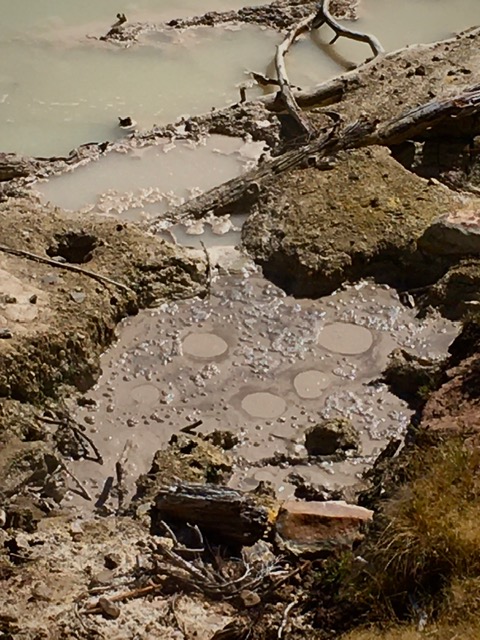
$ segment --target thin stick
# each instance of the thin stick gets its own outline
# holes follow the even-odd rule
[[[120,602],[124,601],[128,599],[134,598],[148,594],[154,591],[162,586],[161,584],[153,584],[146,587],[141,588],[132,590],[115,595],[112,596],[108,599],[112,602]],[[85,606],[82,613],[94,614],[98,613],[102,613],[101,607],[96,604],[91,604]]]
[[[126,473],[125,468],[132,442],[131,440],[127,440],[119,459],[116,463],[115,467],[117,482],[118,503],[117,512],[119,513],[122,511],[127,491],[125,483]]]
[[[83,485],[69,469],[63,460],[59,459],[58,462],[60,466],[64,469],[67,474],[73,481],[78,488],[82,497],[89,501],[92,501],[92,497]]]
[[[25,250],[15,249],[4,245],[0,245],[0,251],[33,260],[59,268],[82,274],[92,278],[104,284],[109,284],[117,287],[131,293],[135,293],[133,289],[126,285],[110,278],[72,264],[62,263],[56,261]]]
[[[287,606],[284,611],[281,624],[278,630],[277,637],[280,640],[283,636],[287,623],[289,614],[291,610],[295,607],[299,600],[295,600],[290,603]]]
[[[206,263],[206,280],[207,294],[207,298],[210,298],[211,294],[212,276],[212,270],[211,265],[210,256],[206,247],[205,243],[201,240],[201,245],[205,255]]]

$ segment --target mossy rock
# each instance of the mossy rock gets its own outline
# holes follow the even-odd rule
[[[345,281],[372,275],[379,281],[395,284],[421,284],[435,279],[445,272],[446,264],[442,256],[423,264],[423,257],[417,250],[417,240],[434,219],[458,206],[458,197],[440,185],[429,182],[410,173],[392,158],[387,148],[372,147],[367,149],[339,153],[332,169],[327,171],[314,168],[299,169],[277,177],[265,189],[243,229],[243,245],[262,266],[266,275],[290,293],[301,296],[317,296],[329,294]],[[422,264],[422,269],[405,268]]]

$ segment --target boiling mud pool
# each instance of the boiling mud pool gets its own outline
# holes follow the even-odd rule
[[[245,142],[241,139],[217,135],[212,135],[197,143],[160,141],[157,145],[120,152],[113,152],[95,162],[35,185],[35,190],[43,199],[68,211],[76,211],[80,214],[94,213],[109,215],[138,222],[160,214],[189,199],[244,172],[254,165],[265,148],[262,142]],[[181,224],[173,230],[178,236],[178,241],[191,246],[201,246],[192,239],[189,243],[184,235],[194,236],[203,233],[205,222],[199,222],[186,229]],[[213,217],[209,224],[214,235],[221,235],[233,228],[230,221]]]
[[[118,4],[112,0],[79,2],[60,0],[21,0],[4,4],[0,29],[0,150],[43,156],[64,154],[74,147],[90,141],[112,140],[120,134],[116,126],[118,116],[132,115],[141,128],[171,122],[183,113],[200,113],[238,100],[238,85],[246,80],[245,71],[254,70],[271,74],[275,47],[282,37],[279,33],[247,25],[225,28],[201,28],[181,33],[171,30],[142,37],[139,44],[127,49],[85,37],[105,33],[119,10],[126,12],[130,20],[162,21],[170,18],[255,4],[246,0],[209,0],[201,4],[193,0],[173,1],[140,0]],[[387,50],[418,42],[426,42],[446,37],[455,31],[480,23],[480,3],[476,0],[363,0],[356,28],[375,33]],[[332,33],[326,28],[314,35],[302,39],[287,57],[291,81],[303,87],[323,81],[339,73],[353,62],[360,62],[371,54],[367,46],[342,39],[332,47],[327,45]]]
[[[213,107],[223,106],[239,99],[239,86],[245,79],[245,68],[262,69],[274,50],[277,34],[263,31],[256,26],[226,29],[200,28],[182,32],[171,30],[163,34],[151,34],[138,45],[128,49],[94,41],[83,41],[67,44],[47,42],[20,46],[16,40],[6,43],[0,63],[0,149],[38,156],[61,155],[82,143],[115,139],[126,134],[118,126],[118,117],[132,116],[141,128],[174,121],[181,115],[207,112]]]
[[[394,290],[364,282],[317,301],[292,299],[267,281],[240,254],[233,252],[229,259],[237,262],[235,274],[215,276],[210,298],[165,304],[123,322],[117,344],[103,357],[101,381],[88,395],[95,405],[78,410],[77,419],[87,425],[105,461],[103,466],[87,461],[75,463],[75,472],[95,497],[99,495],[127,441],[131,443],[128,465],[131,480],[148,470],[154,451],[165,445],[178,430],[201,418],[203,433],[226,428],[239,436],[240,442],[232,451],[237,466],[230,485],[248,490],[264,479],[273,482],[279,497],[292,496],[294,489],[288,478],[293,471],[302,475],[306,480],[332,488],[356,482],[357,477],[392,436],[404,433],[412,412],[378,380],[390,352],[399,345],[424,356],[441,356],[456,333],[456,328],[443,318],[417,320],[413,311],[402,306]],[[342,462],[320,461],[314,465],[307,460],[304,439],[305,430],[322,419],[342,416],[350,418],[361,436],[361,453]],[[271,459],[275,453],[297,458],[295,466],[274,464]]]

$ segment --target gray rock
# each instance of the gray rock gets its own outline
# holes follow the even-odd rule
[[[403,349],[399,348],[390,353],[387,366],[383,373],[384,379],[393,393],[405,400],[414,406],[420,401],[425,400],[425,394],[429,391],[433,391],[439,383],[442,370],[441,363],[430,359],[420,357]]]
[[[54,285],[58,284],[60,279],[58,275],[53,273],[43,276],[40,281],[44,285]]]
[[[480,255],[480,215],[470,208],[464,208],[441,217],[435,220],[425,231],[418,242],[419,248],[432,254],[441,255]]]
[[[348,450],[353,450],[358,451],[360,446],[360,439],[358,434],[350,421],[345,418],[336,418],[338,419],[327,420],[309,428],[305,434],[305,446],[309,454],[313,456],[320,455],[330,455]]]
[[[70,291],[70,296],[73,301],[80,304],[80,303],[84,302],[86,298],[86,294],[84,292],[78,291],[72,291],[71,293]]]
[[[3,328],[1,329],[0,330],[0,339],[9,339],[13,337],[13,336],[12,332],[8,329],[7,328]]]

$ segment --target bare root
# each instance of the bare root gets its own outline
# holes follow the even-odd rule
[[[313,18],[312,25],[313,30],[326,24],[335,32],[335,36],[329,44],[333,44],[341,37],[343,37],[368,44],[373,52],[374,58],[384,53],[385,51],[380,42],[375,36],[350,29],[340,24],[331,14],[329,10],[330,0],[320,0],[317,12]]]

